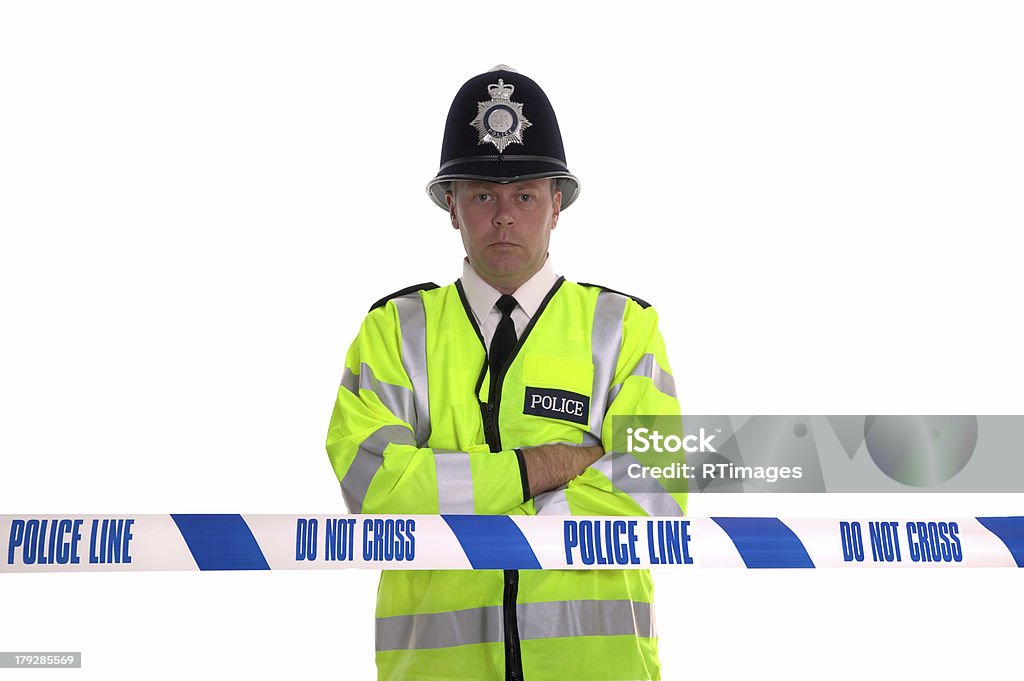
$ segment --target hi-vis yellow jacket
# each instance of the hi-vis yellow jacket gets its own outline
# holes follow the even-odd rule
[[[408,288],[375,304],[350,350],[327,436],[327,451],[351,513],[437,514],[682,515],[686,494],[668,494],[658,481],[615,480],[627,470],[620,459],[631,455],[611,450],[612,415],[679,414],[679,407],[654,308],[617,292],[558,279],[522,335],[505,370],[490,377],[485,346],[459,282],[439,288],[432,284]],[[660,679],[651,577],[646,570],[384,571],[378,592],[376,622],[376,659],[379,680],[468,681],[636,681]],[[520,449],[549,443],[603,444],[607,454],[566,486],[531,498]]]

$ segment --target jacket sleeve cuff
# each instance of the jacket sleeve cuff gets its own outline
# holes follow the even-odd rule
[[[519,468],[522,488],[523,500],[523,504],[531,498],[530,491],[530,487],[527,468],[524,456],[522,450],[516,447],[515,452]]]

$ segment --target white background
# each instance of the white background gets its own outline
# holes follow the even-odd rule
[[[1020,265],[1024,175],[1024,17],[1018,4],[932,2],[627,4],[584,12],[552,2],[422,4],[208,2],[3,3],[0,23],[0,513],[341,512],[343,502],[322,445],[346,350],[368,305],[388,292],[422,281],[451,282],[460,272],[461,243],[422,189],[436,171],[446,110],[462,81],[503,61],[540,82],[559,112],[570,167],[582,180],[584,195],[563,215],[551,244],[555,267],[570,279],[594,281],[647,298],[659,308],[683,408],[687,413],[1024,413]],[[848,571],[656,573],[664,678],[988,677],[1017,668],[1024,583],[1018,571],[856,570]],[[372,627],[376,574],[349,573],[5,575],[0,579],[0,650],[81,650],[86,664],[79,672],[34,672],[56,678],[231,677],[373,678]],[[1021,515],[1024,495],[694,496],[692,515]]]

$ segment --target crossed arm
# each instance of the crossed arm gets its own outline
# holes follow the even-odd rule
[[[539,494],[567,485],[605,455],[605,447],[547,444],[513,450],[491,452],[486,444],[473,445],[460,452],[441,451],[419,445],[413,383],[402,364],[398,320],[393,309],[381,308],[368,315],[347,356],[345,377],[339,390],[327,438],[327,452],[341,485],[349,510],[355,513],[455,513],[505,514]],[[663,356],[664,352],[653,309],[634,311],[651,317],[650,332],[623,339],[622,356],[615,380],[616,395],[609,403],[601,440],[607,445],[611,439],[610,413],[666,413],[663,409],[679,409],[675,397],[662,394],[652,400],[644,396],[657,393],[650,379],[637,374],[635,367],[644,358],[654,358],[652,347]]]
[[[561,444],[549,444],[522,450],[526,466],[531,498],[539,494],[559,487],[566,484],[603,456],[605,452],[602,446],[577,446]]]

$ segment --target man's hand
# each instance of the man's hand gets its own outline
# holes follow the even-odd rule
[[[580,446],[564,444],[549,444],[530,448],[522,448],[530,489],[531,498],[541,493],[560,487],[582,473],[586,468],[604,455],[602,446]]]

